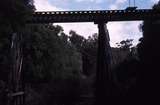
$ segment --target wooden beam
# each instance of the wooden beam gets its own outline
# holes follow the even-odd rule
[[[15,93],[14,93],[8,95],[12,97],[24,95],[24,92],[17,92]]]

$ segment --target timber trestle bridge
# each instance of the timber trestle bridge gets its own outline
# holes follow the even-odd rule
[[[97,63],[96,90],[95,94],[96,98],[96,101],[97,105],[106,104],[106,102],[110,100],[110,88],[111,90],[110,84],[111,86],[110,77],[110,73],[111,55],[111,51],[109,34],[107,28],[106,23],[110,21],[127,21],[148,20],[152,20],[159,19],[160,21],[160,10],[152,9],[126,9],[124,10],[106,10],[86,11],[54,11],[34,12],[31,20],[27,21],[27,24],[40,24],[57,23],[78,22],[93,22],[98,25],[98,32],[99,36],[98,41],[98,52]],[[21,42],[22,35],[21,35],[17,32],[18,33],[14,32],[12,36],[12,40],[11,51],[13,57],[12,58],[12,69],[10,75],[9,84],[9,92],[8,97],[9,95],[9,100],[7,105],[25,105],[25,92],[24,88],[25,83],[23,83],[23,72],[22,68],[23,60],[23,56]]]

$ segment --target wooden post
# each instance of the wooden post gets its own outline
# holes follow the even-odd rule
[[[12,34],[11,50],[11,62],[12,60],[11,66],[12,64],[11,69],[9,77],[9,90],[8,99],[9,97],[8,101],[8,105],[24,105],[23,101],[21,101],[24,96],[24,94],[16,94],[18,93],[22,93],[22,92],[24,93],[24,90],[22,84],[22,66],[23,60],[22,47],[21,43],[22,45],[22,38],[21,34],[15,33]]]
[[[109,41],[110,41],[109,34],[107,29],[106,24],[105,22],[99,22],[98,23],[97,22],[99,31],[98,46],[98,51],[97,64],[96,81],[96,93],[95,91],[96,99],[96,105],[105,105],[111,103],[109,102],[110,100],[111,93],[110,89],[111,87],[110,74],[111,58],[111,49]]]

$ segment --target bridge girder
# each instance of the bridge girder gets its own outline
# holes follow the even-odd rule
[[[140,20],[155,19],[160,19],[160,11],[152,9],[139,9],[135,10],[105,10],[99,11],[101,10],[93,11],[51,11],[37,12],[33,13],[32,18],[33,19],[27,22],[31,23],[59,23],[76,22],[93,22],[102,21],[106,22],[111,21],[136,21]]]

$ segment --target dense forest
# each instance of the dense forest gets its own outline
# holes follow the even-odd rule
[[[62,27],[57,25],[49,24],[26,24],[26,21],[30,19],[32,14],[35,10],[32,0],[1,0],[4,1],[0,3],[0,105],[5,105],[5,100],[4,94],[6,90],[8,81],[8,75],[11,69],[11,46],[12,44],[11,39],[14,32],[21,34],[23,38],[21,43],[23,47],[23,65],[22,69],[24,74],[24,78],[26,95],[26,105],[89,105],[93,104],[93,100],[79,100],[83,97],[94,97],[95,86],[97,58],[98,38],[98,34],[96,33],[89,37],[85,38],[77,33],[73,30],[70,31],[69,35],[65,34]],[[111,70],[112,72],[111,76],[112,78],[112,95],[117,102],[132,102],[136,104],[138,101],[142,103],[149,102],[157,101],[155,96],[159,94],[159,63],[160,55],[159,37],[160,31],[159,29],[160,25],[159,20],[144,20],[141,29],[143,33],[143,37],[139,39],[139,42],[137,46],[133,46],[132,43],[133,39],[126,39],[122,41],[117,43],[117,47],[111,48],[112,56]],[[160,2],[152,7],[155,9],[159,9]],[[154,100],[150,99],[154,96]],[[145,100],[141,99],[142,96]]]

